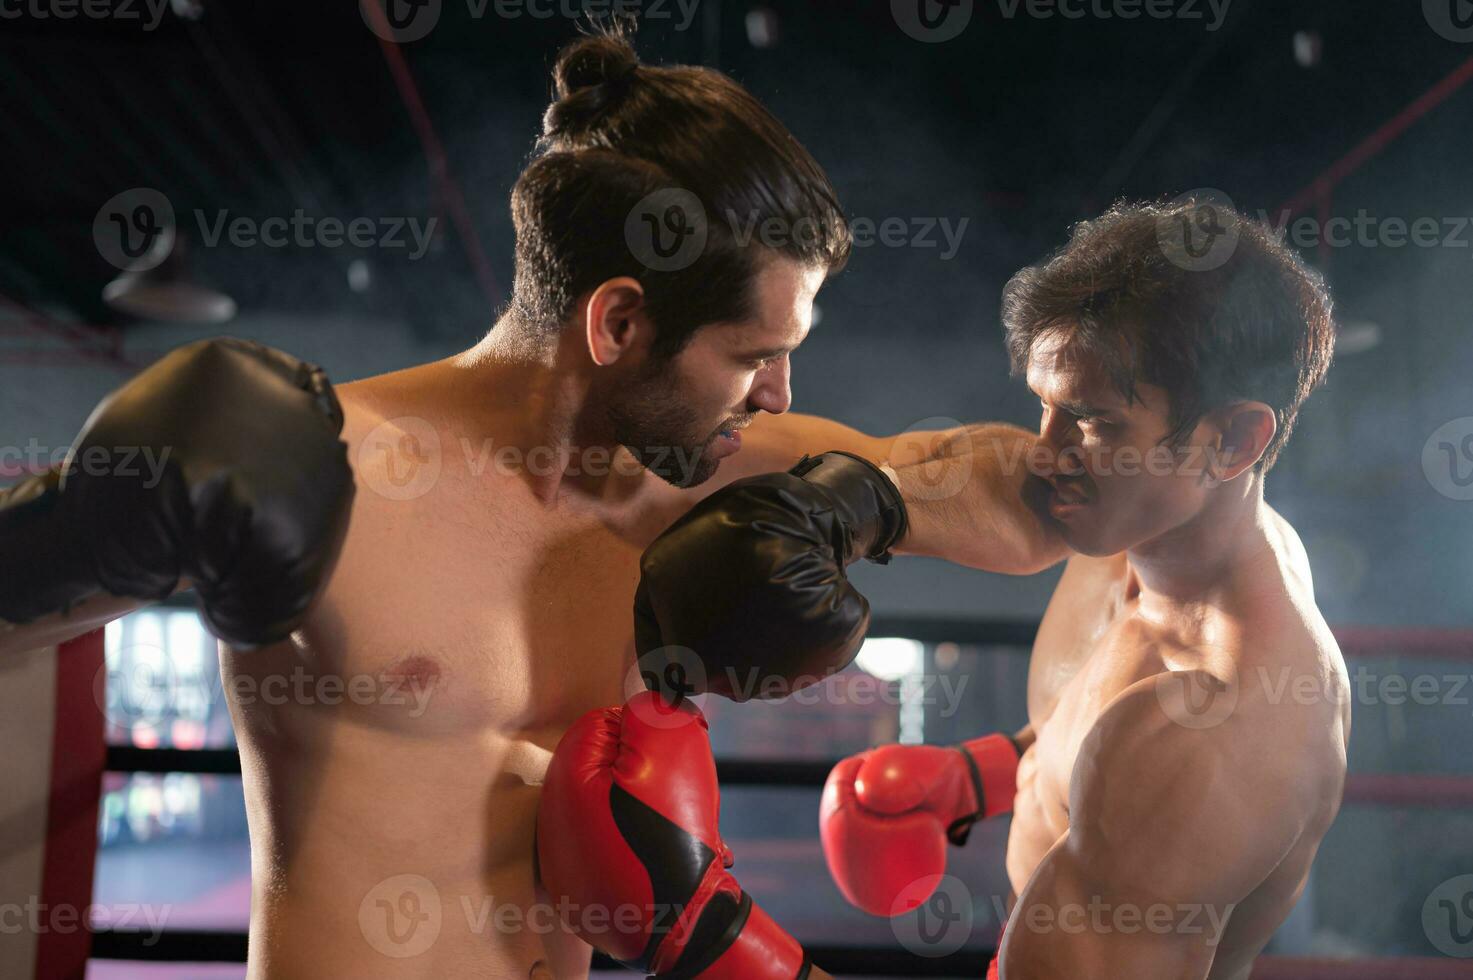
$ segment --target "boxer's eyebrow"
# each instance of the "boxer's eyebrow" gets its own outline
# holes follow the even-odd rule
[[[1105,416],[1113,414],[1113,410],[1107,407],[1094,405],[1075,399],[1053,400],[1054,405],[1066,412],[1077,417],[1094,417]],[[1028,389],[1039,398],[1044,397],[1030,384]]]
[[[1069,400],[1056,403],[1058,407],[1069,413],[1078,417],[1097,417],[1111,414],[1111,409],[1100,406],[1094,406],[1081,402]]]
[[[780,345],[780,346],[765,348],[749,352],[743,356],[748,359],[755,360],[763,360],[784,355],[796,349],[796,345]]]

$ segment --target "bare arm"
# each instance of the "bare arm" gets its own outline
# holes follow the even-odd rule
[[[0,656],[56,645],[86,633],[148,604],[140,600],[101,594],[97,594],[78,604],[68,613],[54,613],[22,625],[0,622]]]
[[[722,464],[717,477],[696,493],[684,492],[684,508],[727,482],[754,474],[788,469],[803,456],[841,449],[892,468],[905,499],[910,527],[895,552],[941,558],[979,569],[1012,574],[1033,574],[1063,559],[1067,552],[1051,521],[1030,501],[1038,480],[1029,476],[1026,464],[1036,438],[1025,430],[1005,424],[983,423],[946,430],[908,432],[884,437],[870,436],[828,419],[793,412],[777,416],[761,416],[744,432],[743,449]]]
[[[1233,909],[1277,866],[1302,833],[1311,806],[1281,753],[1268,752],[1261,722],[1234,714],[1216,727],[1192,728],[1171,720],[1157,695],[1157,684],[1187,682],[1189,672],[1178,671],[1132,684],[1105,712],[1082,744],[1071,782],[1070,829],[1049,851],[1024,888],[1011,915],[999,955],[1002,978],[1054,977],[1109,978],[1124,976],[1206,978]]]
[[[69,610],[52,612],[23,623],[13,623],[0,618],[0,656],[52,646],[84,634],[147,604],[145,601],[98,592],[75,603]],[[50,484],[43,482],[46,474],[41,474],[9,487],[0,488],[0,509],[21,505],[39,496],[43,487]],[[16,564],[10,574],[19,578],[26,575],[26,566],[21,555],[7,555],[8,560]]]
[[[1044,484],[1029,472],[1027,461],[1037,437],[1021,428],[999,423],[980,423],[935,434],[926,443],[927,454],[918,458],[922,446],[915,436],[892,447],[892,462],[910,518],[909,532],[896,550],[900,553],[936,557],[976,568],[1013,574],[1034,574],[1064,559],[1068,553],[1055,525],[1038,503]]]

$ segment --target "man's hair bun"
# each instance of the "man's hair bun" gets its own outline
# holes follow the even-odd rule
[[[544,113],[542,143],[545,149],[554,143],[566,145],[583,145],[600,142],[599,135],[613,110],[625,100],[641,64],[626,34],[619,28],[609,28],[570,44],[560,54],[553,70],[555,100]]]
[[[640,64],[637,54],[627,38],[620,32],[612,30],[577,40],[562,50],[553,71],[553,77],[556,99],[562,101],[582,90],[611,83],[617,84],[628,80]]]

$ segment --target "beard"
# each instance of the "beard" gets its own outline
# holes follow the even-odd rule
[[[668,365],[652,366],[608,406],[608,419],[615,441],[629,450],[638,462],[652,473],[677,488],[694,487],[711,478],[719,467],[719,460],[712,459],[707,451],[719,431],[704,431],[695,413],[671,381],[674,369]]]

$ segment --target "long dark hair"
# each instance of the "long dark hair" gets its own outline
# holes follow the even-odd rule
[[[553,71],[554,97],[531,163],[520,176],[511,195],[516,236],[515,312],[529,325],[552,331],[571,315],[576,298],[615,276],[633,276],[645,287],[647,310],[657,330],[656,354],[673,356],[701,325],[747,319],[754,312],[753,281],[765,258],[774,253],[832,272],[844,266],[851,244],[848,226],[827,175],[796,138],[744,88],[720,72],[704,67],[643,65],[637,57],[625,25],[615,24],[571,44],[560,53]],[[693,260],[677,268],[663,267],[630,245],[627,226],[631,213],[658,192],[693,195],[705,217],[705,243]],[[786,230],[778,236],[743,233],[772,226]]]

